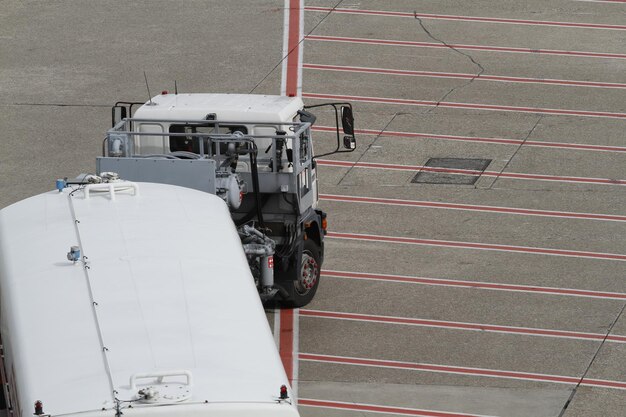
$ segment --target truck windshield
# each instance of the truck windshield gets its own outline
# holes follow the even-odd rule
[[[244,134],[248,133],[247,127],[242,125],[220,125],[217,127],[211,123],[201,125],[179,124],[172,124],[169,128],[169,133],[183,133],[187,135],[183,136],[169,136],[169,142],[170,152],[185,151],[200,154],[200,138],[193,134],[231,134],[235,132],[240,132]],[[208,150],[208,142],[207,138],[203,138],[205,151]],[[215,153],[215,149],[211,149],[211,153]]]

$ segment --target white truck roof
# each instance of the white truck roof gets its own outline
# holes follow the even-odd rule
[[[226,205],[219,197],[187,188],[161,184],[141,183],[137,195],[129,191],[91,193],[88,199],[83,191],[48,192],[19,202],[0,211],[0,283],[1,329],[7,357],[11,359],[23,415],[31,415],[34,401],[43,400],[44,412],[56,415],[103,415],[102,408],[112,410],[114,406],[113,389],[119,400],[132,400],[138,392],[130,387],[130,376],[183,370],[193,377],[189,399],[178,406],[156,406],[133,403],[132,408],[123,410],[125,415],[216,416],[298,416],[295,406],[277,402],[281,385],[288,383],[238,236]],[[162,384],[153,378],[137,379],[139,389],[144,385],[185,384],[188,380],[182,376],[165,378]],[[74,244],[80,246],[89,268],[67,260],[66,254]]]
[[[230,94],[195,94],[162,94],[152,98],[152,105],[148,102],[137,109],[133,117],[140,119],[204,120],[208,114],[215,113],[218,120],[229,121],[258,122],[291,122],[296,112],[304,107],[302,98],[270,95]]]

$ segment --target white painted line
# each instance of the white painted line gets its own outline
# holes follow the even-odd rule
[[[336,320],[412,326],[445,329],[497,333],[511,335],[517,335],[547,337],[564,338],[577,340],[601,342],[604,341],[618,343],[626,343],[626,336],[584,332],[547,329],[477,323],[438,320],[389,316],[331,311],[327,311],[303,309],[300,314],[307,317],[333,319]]]
[[[305,10],[315,12],[360,15],[394,17],[433,20],[441,20],[471,22],[537,26],[542,26],[589,29],[620,30],[626,30],[626,25],[603,24],[574,22],[550,21],[487,17],[475,17],[456,15],[430,14],[424,13],[372,10],[356,9],[336,8],[318,7],[308,6]]]
[[[431,417],[495,417],[475,414],[440,411],[408,408],[404,407],[378,405],[352,402],[333,401],[317,399],[303,398],[299,404],[301,406],[328,409],[354,411],[362,415],[366,413],[386,414],[408,416]]]
[[[626,113],[586,110],[543,108],[537,107],[517,106],[499,105],[476,103],[446,102],[441,102],[426,100],[403,99],[380,97],[329,94],[311,93],[303,93],[303,97],[312,99],[333,100],[344,100],[382,104],[386,104],[438,108],[466,109],[469,110],[492,111],[513,112],[539,114],[564,116],[579,117],[596,117],[618,119],[626,120]]]
[[[541,84],[564,86],[585,87],[615,89],[626,89],[626,84],[622,83],[617,83],[586,81],[555,79],[532,78],[478,74],[438,72],[428,71],[404,70],[369,67],[347,66],[304,63],[302,68],[313,70],[342,72],[405,76],[420,77],[463,79],[482,81],[492,81],[508,83]]]
[[[567,288],[537,286],[533,285],[512,284],[492,282],[422,277],[349,271],[322,270],[322,276],[329,278],[387,282],[460,288],[514,292],[530,294],[536,294],[579,297],[585,298],[615,300],[626,301],[626,293]]]
[[[550,55],[589,58],[612,59],[626,59],[626,54],[616,53],[559,50],[513,47],[506,47],[486,45],[449,44],[445,45],[440,43],[380,39],[313,35],[308,35],[305,39],[313,41],[338,42],[360,44],[380,45],[410,47],[445,49],[473,50],[477,51],[492,52]]]
[[[429,201],[408,200],[385,198],[377,198],[358,196],[319,194],[320,200],[331,201],[384,205],[393,206],[405,206],[426,208],[443,209],[496,213],[534,216],[577,219],[626,222],[626,216],[588,213],[567,212],[529,209],[521,208],[450,203],[445,202]]]
[[[601,3],[618,4],[626,3],[626,0],[574,0],[572,1],[583,2]]]
[[[529,254],[555,256],[570,257],[584,259],[606,260],[613,261],[626,261],[626,254],[605,253],[586,251],[521,246],[483,243],[479,242],[470,242],[452,241],[432,239],[424,239],[405,237],[350,233],[334,232],[329,231],[326,237],[329,238],[364,241],[406,244],[413,245],[430,246],[463,249],[468,249]]]
[[[622,153],[626,152],[626,147],[618,146],[570,143],[513,139],[507,138],[481,137],[425,133],[393,131],[385,131],[366,129],[356,129],[355,133],[362,135],[367,135],[387,137],[410,138],[417,138],[461,141],[509,145],[552,148],[585,151],[614,152]],[[312,131],[331,132],[335,132],[337,128],[326,126],[313,126]]]
[[[424,166],[402,165],[378,163],[360,162],[356,162],[333,160],[317,159],[318,166],[331,166],[353,168],[376,169],[398,171],[411,171],[416,173],[420,171],[429,172],[437,172],[460,175],[469,175],[512,179],[572,183],[626,186],[626,180],[605,178],[561,176],[557,176],[541,174],[532,174],[490,171],[480,171],[444,168]]]
[[[301,353],[300,360],[313,362],[363,366],[378,368],[399,369],[427,372],[464,375],[521,380],[556,383],[565,384],[617,389],[626,390],[626,382],[620,381],[585,378],[536,373],[468,367],[423,363],[374,359],[317,354]]]

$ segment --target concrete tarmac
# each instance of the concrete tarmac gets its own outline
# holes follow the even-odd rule
[[[608,336],[626,336],[626,262],[608,255],[626,256],[626,220],[587,218],[593,215],[625,216],[626,132],[626,88],[532,83],[370,73],[303,68],[303,93],[366,97],[354,102],[357,129],[363,129],[356,152],[323,158],[330,161],[386,165],[378,168],[318,165],[319,190],[324,195],[378,198],[377,203],[322,200],[331,232],[385,237],[389,240],[327,238],[324,271],[317,296],[300,317],[300,353],[312,355],[299,363],[299,398],[362,406],[345,409],[300,405],[305,417],[371,415],[378,405],[377,415],[476,415],[528,417],[624,417],[626,408],[626,344],[608,340]],[[56,178],[94,171],[106,129],[111,126],[110,106],[119,100],[148,100],[143,73],[147,73],[152,95],[178,86],[184,92],[280,93],[284,2],[276,0],[215,2],[206,0],[170,1],[4,1],[0,7],[0,207],[53,188]],[[626,84],[626,30],[518,24],[520,20],[626,25],[626,3],[565,0],[516,2],[396,0],[310,0],[304,6],[370,11],[366,14],[306,10],[304,35],[344,38],[340,41],[304,40],[304,64]],[[415,177],[432,158],[489,159],[485,172],[473,184],[415,183]],[[481,331],[431,325],[413,325],[305,316],[307,310],[529,329],[529,333]],[[499,212],[389,204],[399,200],[506,208]],[[609,118],[502,110],[511,106],[615,114]],[[607,336],[605,341],[532,334],[538,330],[581,332]],[[332,133],[316,132],[316,151],[327,151],[334,145]],[[371,102],[381,98],[435,102],[430,106]],[[420,42],[422,46],[362,43],[354,39]],[[443,103],[490,105],[494,109],[446,108]],[[497,245],[538,249],[534,253],[498,249]],[[454,16],[464,19],[412,17],[412,13]],[[321,112],[317,125],[332,126],[329,114]],[[356,279],[337,275],[373,274],[379,279]],[[494,18],[513,22],[466,21],[468,17]],[[528,215],[524,210],[550,211],[560,215]],[[555,54],[548,51],[586,52],[590,56]],[[430,241],[422,245],[403,243],[402,239]],[[402,12],[409,16],[393,17],[380,12]],[[582,218],[563,217],[563,213],[582,213]],[[347,364],[345,358],[357,358],[359,363]],[[466,244],[486,245],[479,250]]]

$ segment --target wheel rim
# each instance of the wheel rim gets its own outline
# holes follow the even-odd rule
[[[310,252],[306,251],[303,253],[301,271],[298,279],[295,283],[296,292],[300,295],[305,295],[311,291],[315,286],[317,282],[319,273],[319,267],[317,262]]]

